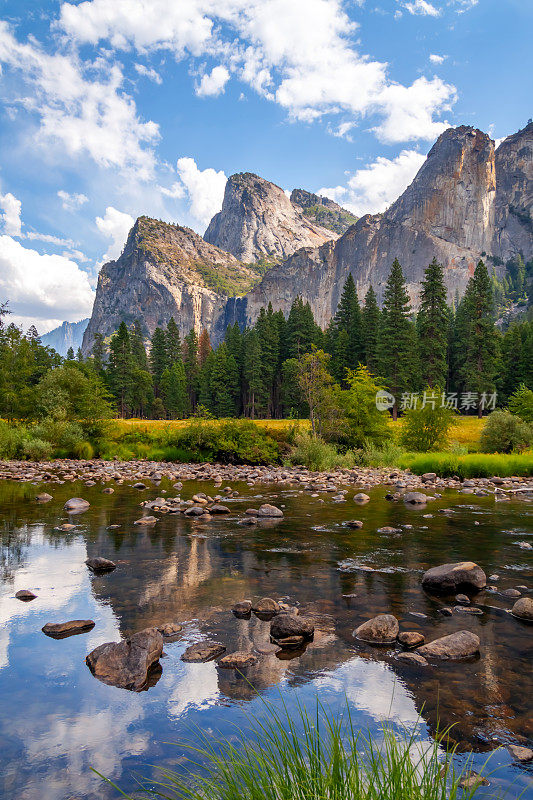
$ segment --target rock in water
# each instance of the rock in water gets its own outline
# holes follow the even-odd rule
[[[170,637],[175,635],[182,630],[182,625],[171,621],[172,622],[167,622],[157,627],[159,631],[164,637]]]
[[[244,600],[242,601],[236,602],[232,608],[233,613],[238,617],[246,617],[251,614],[252,606],[252,602],[249,600]]]
[[[269,504],[262,504],[256,514],[260,517],[267,517],[280,518],[284,516],[282,510],[273,505]]]
[[[85,511],[90,507],[90,503],[86,500],[82,498],[71,498],[65,503],[64,508],[65,511],[70,514],[77,514],[81,513]]]
[[[271,598],[268,597],[264,597],[252,605],[253,611],[258,614],[267,615],[274,615],[279,613],[280,609],[279,603]]]
[[[411,648],[419,646],[423,644],[425,639],[424,635],[422,633],[415,631],[406,631],[398,634],[398,641],[407,648]]]
[[[444,660],[452,660],[473,657],[479,652],[480,640],[477,635],[467,630],[463,630],[458,632],[439,638],[418,648],[417,652],[426,658]]]
[[[418,492],[407,492],[403,497],[404,502],[409,504],[418,505],[424,505],[428,502],[428,498],[425,494]]]
[[[530,622],[533,622],[533,598],[529,597],[522,597],[515,602],[511,611],[514,617]]]
[[[150,668],[158,662],[163,652],[163,635],[155,628],[147,628],[120,642],[112,642],[103,644],[94,649],[86,658],[86,662],[94,675],[104,683],[133,691],[140,691],[146,682]]]
[[[429,666],[429,662],[422,656],[417,653],[405,652],[401,652],[395,657],[399,660],[404,663],[420,666]]]
[[[251,653],[242,651],[238,651],[222,657],[217,663],[220,668],[227,669],[244,669],[257,663],[257,657]]]
[[[514,759],[520,762],[525,763],[533,760],[533,750],[527,747],[519,746],[510,744],[512,745],[508,745],[508,749],[512,755]]]
[[[27,589],[23,589],[16,592],[15,597],[20,600],[27,602],[32,600],[38,597],[32,591]]]
[[[286,613],[276,615],[270,624],[270,635],[275,641],[286,639],[293,636],[302,636],[306,640],[312,640],[314,633],[314,625],[309,621],[301,617]]]
[[[226,514],[230,513],[230,509],[226,506],[222,504],[216,503],[209,507],[209,513],[214,514]]]
[[[50,502],[53,498],[50,494],[46,493],[42,493],[38,495],[37,494],[36,498],[36,502],[41,503],[45,503]]]
[[[180,659],[186,662],[199,663],[210,661],[216,658],[226,651],[226,647],[220,643],[212,642],[201,642],[189,646],[184,652]]]
[[[431,568],[424,575],[422,579],[422,586],[429,591],[443,594],[454,592],[460,588],[479,590],[486,586],[486,576],[483,570],[476,563],[466,561],[464,562],[450,563]]]
[[[62,638],[90,631],[94,628],[95,624],[94,620],[73,620],[62,623],[46,623],[42,628],[42,632],[53,638]]]
[[[398,636],[399,630],[398,620],[392,614],[382,614],[371,619],[356,628],[353,635],[358,639],[373,644],[390,644],[394,642]]]
[[[95,573],[101,573],[113,571],[116,567],[116,563],[106,558],[100,557],[93,557],[95,558],[90,558],[85,561],[86,565]]]

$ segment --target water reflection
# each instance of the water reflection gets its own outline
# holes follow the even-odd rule
[[[256,692],[275,700],[280,687],[291,698],[311,702],[316,695],[333,707],[347,696],[358,724],[376,731],[383,720],[418,726],[423,737],[443,725],[455,724],[454,735],[462,749],[487,750],[497,742],[518,741],[533,735],[531,708],[531,630],[508,615],[509,600],[485,593],[481,598],[483,616],[440,614],[444,601],[423,593],[419,575],[429,565],[466,558],[480,562],[488,573],[498,572],[500,586],[532,585],[532,557],[513,543],[531,535],[531,505],[515,502],[495,505],[491,497],[466,506],[461,495],[449,495],[431,506],[432,519],[424,519],[422,511],[383,501],[384,490],[376,490],[367,506],[323,502],[298,492],[260,488],[264,499],[287,505],[285,519],[248,528],[236,525],[240,511],[258,503],[247,486],[233,503],[231,517],[206,521],[167,515],[149,530],[135,526],[140,500],[160,495],[163,485],[140,494],[125,485],[111,495],[101,495],[101,487],[54,486],[54,501],[42,507],[30,501],[36,488],[5,483],[1,485],[0,556],[2,587],[0,594],[0,741],[4,768],[0,784],[2,797],[60,800],[116,796],[88,768],[93,766],[126,788],[133,787],[132,772],[154,762],[179,763],[179,752],[164,743],[191,735],[191,725],[226,730],[245,723],[247,714],[262,710]],[[391,650],[377,650],[352,639],[353,628],[382,611],[395,613],[403,630],[421,630],[429,640],[465,627],[479,634],[483,645],[480,660],[419,672],[396,661]],[[134,694],[99,683],[84,665],[85,655],[97,645],[167,621],[178,621],[185,627],[175,641],[166,644],[160,679],[145,692]],[[229,610],[236,600],[267,595],[284,599],[315,619],[315,639],[304,651],[281,658],[271,648],[268,623],[255,617],[237,620]],[[212,637],[234,650],[254,650],[259,659],[245,677],[214,664],[186,664],[179,659],[187,644]],[[87,634],[56,641],[41,634],[42,624],[77,618],[95,619],[96,627]],[[76,518],[76,529],[67,535],[53,531],[66,517],[61,510],[65,500],[74,495],[88,497],[92,508]],[[119,565],[112,574],[91,576],[83,561],[92,556],[111,558]],[[518,779],[524,789],[529,771],[509,766],[510,759],[504,750],[496,759],[504,765],[502,782]],[[31,588],[39,597],[26,605],[13,597],[18,588]],[[343,523],[355,516],[364,521],[363,530],[350,530]],[[184,487],[183,497],[212,487],[192,484]],[[384,526],[402,528],[398,536],[377,533]],[[454,513],[439,514],[438,508],[453,507]]]

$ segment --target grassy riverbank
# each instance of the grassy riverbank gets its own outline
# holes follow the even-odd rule
[[[274,706],[265,701],[268,716],[252,719],[250,730],[236,732],[231,741],[198,731],[193,745],[184,746],[189,755],[181,772],[163,769],[143,785],[149,796],[168,799],[201,800],[212,798],[222,800],[393,800],[468,800],[476,795],[482,778],[471,771],[469,758],[458,769],[454,764],[454,750],[446,751],[446,736],[430,743],[418,741],[414,733],[397,734],[391,726],[384,725],[382,736],[376,737],[355,730],[348,707],[338,716],[318,705],[310,715],[303,706],[292,716],[286,708],[279,713]],[[112,783],[123,797],[134,798]]]

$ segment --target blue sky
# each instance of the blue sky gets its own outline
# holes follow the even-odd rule
[[[77,320],[90,313],[97,271],[105,260],[118,256],[133,218],[143,213],[187,225],[202,233],[221,202],[226,176],[239,171],[254,171],[289,190],[296,186],[326,193],[358,214],[385,210],[412,179],[438,134],[450,125],[472,124],[500,139],[524,126],[531,115],[533,2],[529,0],[225,0],[85,0],[81,2],[0,1],[0,300],[9,299],[15,321],[46,331],[64,319]]]

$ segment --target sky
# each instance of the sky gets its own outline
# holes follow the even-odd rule
[[[119,256],[134,218],[142,214],[189,226],[201,234],[222,203],[226,177],[236,172],[252,171],[288,190],[302,188],[328,195],[357,214],[382,212],[410,183],[437,137],[448,127],[464,124],[480,127],[497,141],[523,127],[532,115],[533,71],[530,40],[533,23],[533,0],[167,0],[40,0],[0,0],[0,301],[9,301],[13,322],[45,332],[65,320],[76,321],[90,315],[98,272],[103,263]]]

